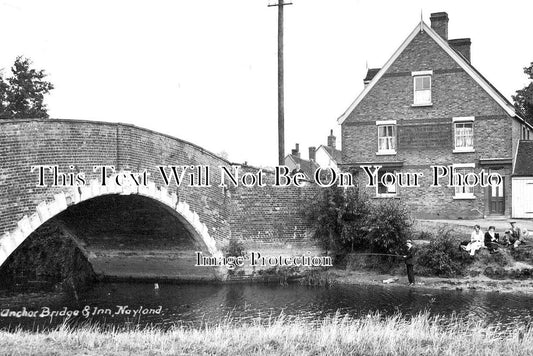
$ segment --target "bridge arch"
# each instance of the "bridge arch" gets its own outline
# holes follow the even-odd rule
[[[37,229],[46,222],[71,207],[98,197],[117,195],[136,195],[149,198],[155,201],[173,214],[190,233],[203,250],[212,256],[221,256],[221,252],[214,238],[210,236],[207,226],[201,220],[198,214],[184,201],[180,201],[175,193],[169,193],[166,187],[157,187],[155,182],[151,181],[145,186],[117,186],[111,179],[109,184],[103,186],[96,180],[91,180],[90,185],[71,188],[53,195],[53,200],[43,201],[36,206],[35,212],[30,215],[25,215],[17,223],[16,228],[4,234],[0,239],[0,267],[13,252]]]

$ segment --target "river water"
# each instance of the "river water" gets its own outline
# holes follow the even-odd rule
[[[390,315],[400,312],[407,317],[426,311],[433,315],[454,316],[497,326],[507,330],[529,325],[533,316],[533,298],[520,294],[455,291],[440,291],[394,286],[356,285],[340,285],[327,288],[296,285],[239,284],[217,285],[159,285],[159,289],[155,289],[153,284],[131,283],[110,283],[97,285],[76,297],[59,294],[42,293],[36,294],[0,295],[0,329],[12,329],[18,326],[33,330],[56,326],[66,321],[74,325],[93,323],[109,325],[155,325],[165,328],[178,324],[197,327],[206,323],[215,324],[230,318],[233,323],[241,323],[259,318],[265,319],[281,315],[296,316],[313,322],[338,313],[355,317],[365,316],[379,311],[382,315]],[[66,314],[72,314],[70,319]]]

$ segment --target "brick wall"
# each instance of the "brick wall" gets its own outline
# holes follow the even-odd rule
[[[276,242],[298,242],[309,238],[308,224],[305,217],[305,207],[312,203],[319,192],[320,188],[313,184],[308,183],[304,186],[298,188],[294,187],[273,187],[273,172],[265,172],[265,180],[266,186],[262,188],[242,188],[232,191],[231,196],[232,212],[230,223],[232,235],[243,241]],[[255,167],[244,167],[243,171],[256,172]],[[265,225],[270,227],[265,230]]]
[[[513,121],[504,111],[447,53],[424,32],[420,32],[398,57],[388,70],[351,113],[342,125],[343,159],[347,169],[355,162],[403,162],[402,172],[422,172],[427,177],[430,165],[449,165],[457,163],[476,163],[476,171],[480,171],[479,159],[498,158],[511,159],[513,150],[511,137],[515,135]],[[454,188],[428,188],[429,181],[425,187],[402,189],[398,196],[411,206],[412,210],[427,217],[444,218],[471,218],[487,215],[487,190],[477,187],[475,191],[476,200],[458,200],[453,198]],[[454,153],[453,127],[452,118],[474,116],[474,153]],[[377,155],[378,144],[376,120],[397,120],[397,155]],[[410,72],[432,70],[432,106],[413,107],[413,78]],[[505,214],[510,215],[510,166],[500,171],[507,175],[506,184],[507,203]],[[367,189],[368,193],[375,196],[375,189]]]
[[[30,166],[41,164],[58,165],[61,172],[71,172],[69,165],[75,165],[78,170],[86,173],[87,180],[99,178],[92,170],[94,165],[112,165],[121,169],[137,172],[146,169],[157,186],[165,185],[156,167],[160,165],[207,165],[211,167],[213,186],[204,188],[182,186],[178,188],[173,184],[168,187],[169,192],[175,192],[180,200],[188,203],[192,211],[198,213],[201,222],[206,224],[210,235],[222,245],[233,235],[243,239],[264,242],[294,240],[304,241],[307,236],[306,226],[302,213],[303,202],[312,192],[312,188],[239,187],[226,189],[218,185],[220,178],[218,166],[230,166],[231,163],[193,144],[159,133],[129,125],[99,122],[60,120],[34,120],[12,121],[0,121],[0,235],[13,230],[23,215],[32,215],[40,202],[54,200],[54,195],[65,190],[59,187],[36,187],[39,175],[30,172]],[[267,173],[267,180],[271,182],[272,174]],[[253,169],[249,166],[244,171]]]

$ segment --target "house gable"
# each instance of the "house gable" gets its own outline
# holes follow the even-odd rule
[[[448,43],[422,21],[411,33],[380,71],[374,77],[352,104],[338,120],[341,125],[346,122],[361,120],[357,116],[366,114],[376,105],[375,101],[369,105],[367,97],[371,96],[380,98],[382,107],[387,105],[389,95],[402,95],[406,97],[412,97],[411,72],[421,70],[433,70],[435,75],[452,75],[456,78],[458,73],[463,76],[463,82],[453,86],[453,92],[450,87],[444,88],[447,96],[452,95],[460,98],[463,94],[460,90],[471,90],[474,86],[479,93],[475,97],[484,109],[492,114],[505,114],[523,121],[516,114],[513,107],[465,58],[450,47]],[[398,110],[404,110],[409,115],[413,116],[412,110],[410,110],[412,101],[407,100],[402,104],[406,107],[390,106],[389,111],[391,116],[400,114]],[[400,77],[406,78],[400,89],[400,94],[391,89],[387,79]],[[426,112],[419,110],[421,116],[426,117],[437,114],[438,110],[432,110]],[[484,115],[483,110],[467,115]],[[474,84],[468,83],[465,87],[461,85],[471,80]],[[413,63],[416,63],[417,70],[413,68]],[[440,98],[436,94],[434,98]],[[434,105],[434,109],[438,106]],[[438,114],[442,117],[442,113]]]

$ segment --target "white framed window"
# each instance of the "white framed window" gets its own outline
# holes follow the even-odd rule
[[[394,170],[386,169],[381,168],[378,172],[378,178],[376,188],[376,197],[393,197],[397,196],[397,190],[398,192],[396,180],[394,177],[396,172]]]
[[[396,120],[387,120],[385,121],[378,121],[376,122],[378,133],[378,150],[377,155],[383,155],[396,154]]]
[[[413,104],[415,106],[419,106],[432,105],[432,95],[431,91],[432,83],[432,71],[421,71],[419,72],[412,72],[414,89]]]
[[[453,118],[454,132],[454,153],[461,152],[474,152],[474,117],[461,117],[459,118]]]
[[[465,184],[459,185],[461,183],[465,183],[465,179],[468,173],[474,173],[475,163],[468,163],[466,164],[455,164],[451,167],[453,168],[452,174],[457,173],[462,176],[462,182],[460,180],[459,175],[454,175],[453,183],[457,186],[454,187],[455,191],[454,199],[475,199],[474,192],[474,186],[469,186]]]

